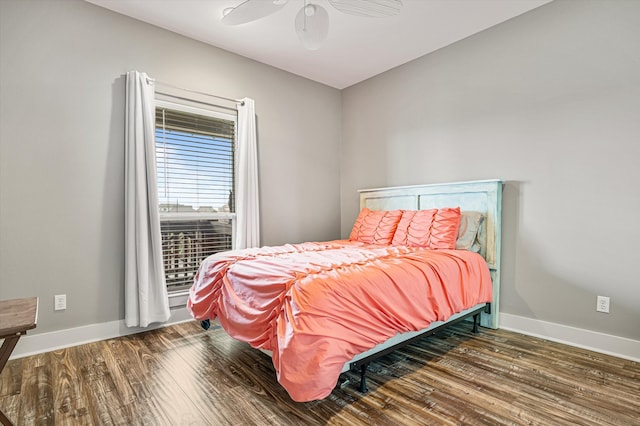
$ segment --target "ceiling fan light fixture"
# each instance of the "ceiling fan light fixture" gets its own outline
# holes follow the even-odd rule
[[[308,50],[318,50],[328,35],[329,27],[329,15],[325,8],[321,6],[313,4],[307,4],[300,9],[295,18],[295,30],[303,46]]]

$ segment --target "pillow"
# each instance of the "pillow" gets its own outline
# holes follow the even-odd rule
[[[454,208],[443,208],[438,210],[434,218],[429,244],[429,249],[455,249],[460,222],[460,207]]]
[[[456,208],[449,208],[409,211],[404,211],[396,230],[392,243],[394,245],[418,246],[433,249],[454,249],[455,247],[460,221],[460,210],[457,206]]]
[[[364,218],[372,211],[367,208],[363,208],[360,212],[352,228],[349,238],[349,240],[353,241],[357,241],[358,240],[358,236],[363,225]]]
[[[390,244],[396,231],[396,229],[402,215],[402,210],[388,211],[381,210],[375,211],[364,208],[357,217],[348,240],[354,241],[358,241],[369,244],[382,244],[386,245]]]
[[[484,217],[480,212],[470,211],[462,211],[460,218],[460,223],[456,245],[456,249],[477,251],[478,248],[476,244],[479,230]]]
[[[435,208],[430,210],[410,210],[404,211],[398,225],[392,241],[393,245],[429,247],[429,239],[434,218],[437,211]]]

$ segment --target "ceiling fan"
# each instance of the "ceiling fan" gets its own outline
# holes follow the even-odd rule
[[[304,47],[309,50],[318,50],[327,35],[329,28],[329,15],[325,8],[317,4],[317,0],[304,0],[304,4],[295,17],[294,27],[299,38]],[[233,8],[228,8],[223,11],[222,23],[229,25],[238,25],[251,22],[272,14],[284,7],[290,0],[247,0]],[[402,7],[402,0],[326,0],[338,11],[348,14],[365,17],[385,17],[397,15]]]

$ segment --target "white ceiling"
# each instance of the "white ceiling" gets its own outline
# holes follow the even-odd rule
[[[311,0],[328,10],[330,22],[329,34],[321,49],[307,52],[300,44],[294,29],[295,16],[305,0],[292,0],[281,10],[257,21],[237,26],[228,26],[221,23],[223,9],[239,5],[245,0],[86,0],[86,1],[278,68],[336,88],[342,89],[441,48],[549,2],[550,0],[403,0],[403,8],[398,16],[386,18],[367,18],[344,14],[336,10],[325,0]]]

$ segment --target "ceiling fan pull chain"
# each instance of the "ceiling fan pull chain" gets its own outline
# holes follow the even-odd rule
[[[304,22],[303,31],[306,31],[307,29],[307,17],[309,16],[307,12],[307,7],[308,5],[307,0],[304,0],[304,6],[303,4],[304,14]]]

